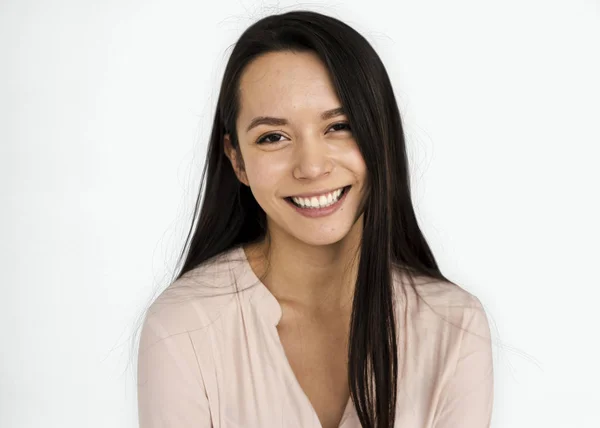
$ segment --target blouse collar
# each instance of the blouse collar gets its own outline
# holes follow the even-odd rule
[[[282,317],[282,307],[272,293],[253,271],[242,245],[232,248],[229,253],[228,262],[234,269],[236,273],[236,278],[240,291],[244,290],[244,294],[248,296],[248,300],[250,304],[256,307],[258,316],[266,318],[265,319],[270,325],[277,326]]]

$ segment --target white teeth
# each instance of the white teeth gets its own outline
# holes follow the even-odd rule
[[[313,208],[319,208],[326,207],[336,202],[339,198],[343,190],[343,188],[318,197],[304,198],[292,197],[292,200],[298,205],[302,207]]]

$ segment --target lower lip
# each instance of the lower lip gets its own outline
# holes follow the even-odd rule
[[[304,208],[297,206],[292,202],[286,199],[286,202],[290,204],[297,212],[306,217],[314,218],[326,216],[331,214],[338,210],[341,206],[346,198],[351,189],[352,188],[348,188],[342,195],[338,201],[331,205],[327,207],[323,208]]]

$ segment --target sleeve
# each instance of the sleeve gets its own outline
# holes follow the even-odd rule
[[[470,308],[465,309],[462,328],[462,337],[459,355],[454,373],[444,388],[440,405],[435,417],[434,428],[489,428],[491,424],[494,394],[494,377],[490,330],[487,317],[479,299],[473,296],[474,301]]]
[[[138,414],[140,428],[212,428],[207,396],[192,341],[190,335],[186,332],[171,334],[165,329],[156,315],[149,315],[145,318],[140,337],[137,372]]]

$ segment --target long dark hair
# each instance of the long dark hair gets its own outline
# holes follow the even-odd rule
[[[239,89],[240,77],[248,63],[264,53],[278,51],[310,51],[316,53],[328,69],[336,92],[347,115],[367,169],[369,189],[364,208],[364,222],[351,319],[348,354],[349,362],[348,373],[350,393],[362,426],[388,428],[394,426],[398,364],[392,269],[400,269],[415,276],[420,275],[449,282],[442,274],[416,220],[411,197],[408,164],[402,122],[390,80],[382,62],[368,41],[351,27],[337,19],[310,11],[293,11],[263,18],[249,27],[240,37],[233,49],[224,72],[194,215],[194,219],[178,262],[181,267],[174,281],[213,257],[240,245],[267,238],[266,215],[254,198],[249,188],[239,181],[225,152],[224,135],[230,134],[232,147],[239,152],[236,123],[240,107]],[[206,178],[206,185],[203,199],[202,184]],[[417,291],[411,277],[411,285]]]

